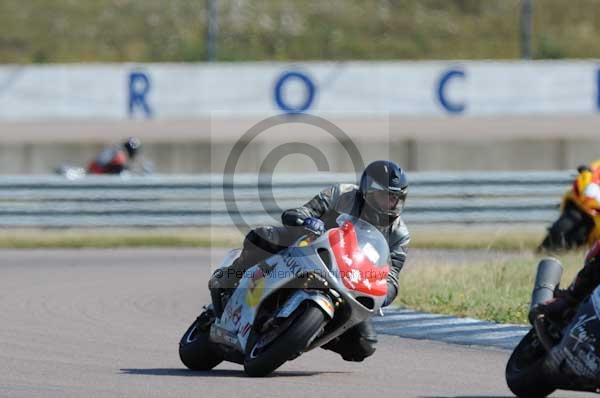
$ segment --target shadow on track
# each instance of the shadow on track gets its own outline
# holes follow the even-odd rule
[[[477,395],[475,396],[422,396],[418,398],[514,398],[514,396],[487,396]]]
[[[127,369],[120,369],[121,374],[134,375],[159,376],[199,377],[222,378],[234,378],[247,377],[242,370],[232,370],[228,369],[205,371],[192,371],[187,369],[175,368],[152,368],[142,369],[131,368]],[[351,374],[351,372],[325,371],[321,372],[307,371],[275,371],[270,377],[305,377],[329,374]]]

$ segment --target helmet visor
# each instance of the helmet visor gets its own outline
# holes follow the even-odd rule
[[[385,189],[375,182],[376,181],[371,180],[365,196],[366,201],[375,209],[383,214],[395,216],[399,215],[404,209],[407,192],[406,189],[397,192],[393,192]]]
[[[385,211],[393,211],[399,208],[403,207],[405,195],[398,194],[385,191],[376,191],[372,193],[373,199],[376,203],[379,208]]]

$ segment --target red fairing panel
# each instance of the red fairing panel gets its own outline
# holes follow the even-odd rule
[[[342,280],[344,284],[348,289],[375,296],[385,296],[387,293],[387,283],[386,279],[389,272],[389,266],[377,267],[362,251],[358,243],[356,232],[353,223],[347,222],[338,228],[332,229],[328,232],[328,238],[341,274]]]

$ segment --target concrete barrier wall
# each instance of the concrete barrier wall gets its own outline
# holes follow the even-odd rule
[[[390,119],[333,119],[334,123],[355,143],[364,161],[385,158],[394,159],[410,170],[426,171],[445,170],[559,170],[570,169],[600,157],[600,119],[596,116],[557,116],[550,117],[465,118],[423,119],[394,118]],[[155,163],[156,171],[162,173],[222,173],[233,146],[256,124],[256,120],[207,120],[194,121],[59,122],[37,123],[0,123],[0,174],[46,174],[62,163],[82,165],[88,162],[106,145],[118,142],[130,135],[140,136],[144,143],[143,156]],[[352,162],[342,145],[327,132],[311,126],[291,122],[265,131],[249,143],[239,162],[238,171],[257,172],[268,155],[275,148],[286,143],[308,144],[320,150],[327,159],[329,170],[337,172],[352,172]],[[305,172],[317,170],[314,162],[305,155],[296,154],[298,147],[292,146],[278,166],[279,170]]]
[[[452,118],[444,120],[333,120],[356,145],[364,161],[385,158],[394,159],[410,170],[426,171],[445,170],[559,170],[570,169],[600,157],[599,120],[594,116],[587,117],[509,118],[496,119],[482,118]],[[3,133],[0,142],[0,174],[46,174],[62,163],[81,165],[89,162],[104,145],[117,142],[130,135],[138,135],[144,142],[143,156],[155,163],[156,171],[162,173],[221,173],[233,147],[253,125],[254,120],[202,121],[175,122],[141,121],[132,122],[26,123],[0,124]],[[352,172],[353,165],[343,146],[330,135],[312,126],[293,123],[266,131],[249,143],[239,161],[238,171],[257,172],[268,155],[275,148],[286,143],[308,144],[319,149],[327,159],[329,170],[337,172]],[[292,146],[278,165],[279,170],[305,172],[317,170],[314,162],[305,155],[296,154],[298,147]]]
[[[358,142],[364,162],[387,158],[397,161],[409,170],[417,171],[556,170],[573,169],[579,165],[600,157],[600,140],[553,140],[474,141],[470,142],[440,141],[409,141],[396,141],[391,144]],[[13,143],[0,145],[0,174],[6,175],[21,174],[47,174],[61,164],[84,165],[102,148],[101,144],[56,144],[46,143],[32,144]],[[155,172],[167,174],[223,173],[226,161],[234,144],[226,143],[215,144],[198,142],[186,143],[149,143],[145,144],[143,155],[144,159],[154,162]],[[247,147],[236,168],[236,172],[258,172],[267,156],[274,148],[276,144],[256,143]],[[337,144],[317,144],[329,163],[327,170],[335,172],[354,172],[353,163],[344,149]],[[290,154],[277,163],[277,171],[294,172],[317,172],[316,164],[309,158],[296,152],[292,146]]]
[[[10,66],[0,66],[0,121],[54,120],[124,120],[134,117],[162,119],[192,119],[210,115],[227,118],[246,116],[266,117],[283,112],[304,112],[324,116],[441,116],[445,115],[476,116],[580,114],[594,114],[600,110],[600,67],[597,61],[504,61],[345,62],[273,63],[158,64],[137,64]]]
[[[117,142],[130,135],[140,136],[145,145],[145,157],[155,163],[157,171],[163,173],[221,173],[232,148],[257,122],[277,114],[288,113],[290,122],[267,130],[249,144],[239,162],[238,171],[256,172],[273,149],[284,143],[308,144],[322,151],[332,172],[351,172],[354,165],[342,145],[326,131],[297,121],[296,110],[319,116],[338,126],[359,149],[364,161],[383,158],[395,159],[410,170],[556,170],[567,169],[600,157],[600,113],[600,64],[595,61],[485,62],[368,62],[287,64],[283,63],[191,64],[0,66],[0,174],[45,174],[62,163],[85,164],[105,145]],[[310,172],[316,170],[315,162],[291,149],[277,167],[283,171]]]

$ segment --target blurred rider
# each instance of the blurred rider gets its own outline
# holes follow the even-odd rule
[[[141,141],[137,138],[131,137],[121,144],[103,149],[93,162],[88,165],[87,172],[90,174],[119,174],[128,169],[132,160],[134,159],[141,148]]]
[[[404,208],[408,187],[408,182],[404,171],[396,162],[380,160],[369,164],[363,172],[358,186],[353,184],[336,184],[322,191],[303,206],[285,211],[282,215],[283,227],[270,226],[253,229],[246,235],[241,254],[229,268],[215,272],[209,283],[214,308],[217,316],[221,316],[224,306],[223,301],[228,298],[247,269],[290,245],[300,237],[308,232],[318,235],[323,234],[326,230],[337,227],[336,219],[342,213],[349,214],[363,219],[376,227],[384,236],[388,242],[391,256],[391,265],[387,280],[387,295],[383,306],[391,304],[398,294],[398,276],[405,262],[409,237],[409,233],[400,215]],[[374,353],[377,337],[371,322],[368,320],[357,325],[322,347],[337,352],[347,361],[361,361]]]

